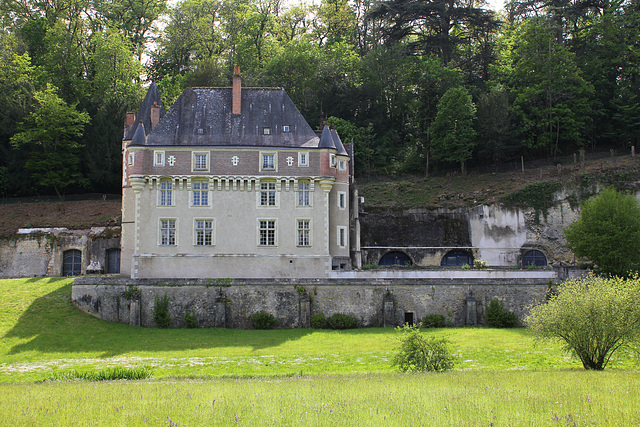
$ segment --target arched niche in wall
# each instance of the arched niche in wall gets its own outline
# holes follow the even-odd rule
[[[391,251],[382,256],[378,263],[379,266],[405,265],[412,265],[412,261],[410,257],[404,252],[400,251]]]
[[[547,259],[543,252],[533,249],[525,252],[522,257],[522,267],[528,267],[531,265],[538,267],[546,267],[548,264]]]
[[[63,252],[62,276],[76,276],[81,275],[82,269],[82,252],[76,249],[72,249]]]
[[[460,267],[466,265],[473,266],[473,256],[466,252],[461,250],[452,250],[447,253],[442,259],[441,266],[455,266]]]

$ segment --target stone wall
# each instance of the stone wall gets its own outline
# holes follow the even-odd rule
[[[49,276],[62,276],[63,255],[65,251],[72,249],[79,250],[82,255],[81,262],[82,266],[81,271],[84,275],[88,265],[93,261],[105,267],[107,262],[106,258],[107,250],[120,248],[120,227],[95,227],[85,230],[70,230],[62,228],[20,229],[19,233],[8,239],[0,239],[0,278],[7,278]]]
[[[149,327],[155,326],[152,313],[156,298],[168,295],[173,327],[185,327],[184,316],[189,310],[201,327],[251,328],[250,315],[263,309],[279,319],[279,328],[309,327],[309,316],[321,312],[327,317],[335,313],[355,314],[360,326],[396,326],[404,323],[408,312],[412,314],[415,321],[430,313],[443,314],[450,324],[457,326],[484,324],[484,309],[492,298],[502,298],[505,307],[522,318],[531,304],[544,299],[549,285],[547,280],[513,279],[466,279],[446,280],[442,279],[366,280],[351,279],[295,280],[235,280],[231,282],[195,280],[173,280],[169,283],[155,284],[148,280],[83,278],[73,282],[72,301],[82,311],[105,320]]]

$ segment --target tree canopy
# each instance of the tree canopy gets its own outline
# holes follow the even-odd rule
[[[0,115],[0,157],[4,194],[15,196],[55,192],[54,188],[38,186],[32,170],[25,167],[27,156],[10,142],[22,122],[39,107],[34,95],[52,85],[59,89],[56,96],[91,118],[77,140],[81,176],[88,181],[87,191],[119,192],[121,168],[120,151],[124,114],[138,109],[146,86],[154,80],[167,107],[186,86],[229,86],[234,66],[242,68],[244,86],[283,86],[312,127],[321,126],[331,115],[354,136],[357,174],[442,173],[456,167],[494,166],[523,157],[530,159],[570,155],[580,149],[625,149],[640,144],[640,10],[637,1],[605,2],[509,1],[504,12],[490,11],[483,2],[424,0],[322,0],[314,4],[290,5],[280,0],[185,0],[169,3],[165,0],[61,0],[53,3],[27,0],[0,0],[0,96],[5,102]],[[464,106],[475,106],[475,118],[460,130],[442,111],[453,87],[466,89]],[[449,104],[449,114],[458,107]]]

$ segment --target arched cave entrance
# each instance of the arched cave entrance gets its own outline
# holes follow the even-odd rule
[[[63,263],[62,276],[76,276],[81,275],[81,270],[82,254],[80,250],[71,249],[63,252]]]
[[[407,265],[412,265],[412,261],[410,257],[405,253],[401,251],[392,251],[385,254],[380,260],[378,264],[380,266]]]
[[[452,250],[447,253],[443,258],[441,262],[441,266],[460,267],[466,265],[473,266],[473,257],[468,253],[464,251],[460,250]]]
[[[523,267],[528,267],[531,265],[538,267],[546,267],[548,264],[547,259],[543,252],[536,250],[529,250],[525,252],[522,258],[522,263]]]

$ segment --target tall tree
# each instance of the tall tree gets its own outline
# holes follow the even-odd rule
[[[29,149],[29,157],[26,163],[27,168],[40,186],[47,188],[53,188],[58,196],[63,199],[64,190],[71,186],[82,186],[86,181],[80,172],[79,141],[84,131],[84,127],[89,121],[89,114],[77,111],[74,106],[70,106],[61,98],[57,94],[57,89],[48,84],[46,89],[35,93],[36,107],[18,127],[18,131],[11,139],[12,144],[16,149],[26,145]]]
[[[474,128],[474,123],[476,110],[468,90],[463,87],[456,87],[448,90],[443,96],[438,104],[438,111],[431,127],[431,133],[432,137],[431,150],[434,157],[442,161],[459,162],[462,174],[466,172],[465,164],[472,156],[475,145],[476,132]]]

